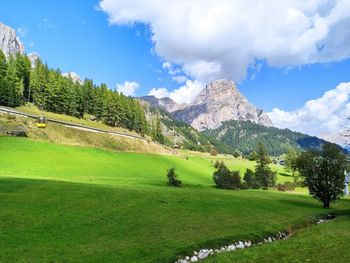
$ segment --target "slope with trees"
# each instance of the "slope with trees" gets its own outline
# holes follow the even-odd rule
[[[2,51],[0,49],[0,105],[15,107],[23,105],[27,102],[31,102],[43,110],[59,113],[81,118],[85,114],[89,114],[111,126],[116,126],[126,128],[144,134],[148,132],[148,127],[144,111],[140,103],[136,100],[119,93],[111,90],[104,84],[98,85],[94,84],[92,80],[86,79],[82,85],[62,75],[59,69],[51,69],[38,58],[35,62],[35,67],[31,68],[30,61],[26,55],[17,54],[6,59]]]

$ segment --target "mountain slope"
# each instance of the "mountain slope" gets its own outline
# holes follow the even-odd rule
[[[224,123],[219,128],[211,130],[207,130],[202,133],[216,138],[231,149],[231,154],[235,148],[246,154],[248,154],[257,149],[257,145],[260,141],[265,145],[270,155],[277,156],[287,152],[290,147],[301,150],[308,149],[319,149],[326,141],[316,137],[314,137],[287,129],[280,129],[273,127],[268,127],[256,124],[249,121],[229,121]]]

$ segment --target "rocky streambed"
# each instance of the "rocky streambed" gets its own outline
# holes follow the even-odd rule
[[[296,228],[292,230],[286,230],[280,231],[276,234],[267,236],[261,239],[255,240],[241,240],[235,241],[230,244],[215,248],[204,248],[197,251],[193,251],[191,255],[186,256],[175,261],[175,263],[185,263],[196,262],[216,254],[223,253],[231,252],[242,249],[247,249],[252,247],[274,242],[274,241],[286,239],[292,235],[297,231],[301,229],[312,225],[325,223],[332,220],[336,219],[338,217],[334,214],[327,214],[320,217],[315,218],[301,227]]]

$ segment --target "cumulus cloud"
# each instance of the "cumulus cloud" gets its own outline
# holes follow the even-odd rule
[[[203,84],[201,82],[197,81],[187,80],[185,84],[179,88],[174,90],[170,92],[165,88],[161,88],[157,89],[153,88],[149,93],[149,95],[152,95],[158,98],[169,97],[178,103],[190,103],[200,92],[203,88]]]
[[[179,65],[182,71],[193,79],[206,83],[215,79],[227,78],[237,81],[245,79],[248,67],[254,67],[258,61],[266,61],[270,66],[279,67],[291,67],[314,63],[338,61],[350,57],[350,0],[263,0],[259,1],[253,0],[194,0],[182,1],[160,0],[100,0],[99,9],[107,13],[111,24],[124,25],[131,25],[135,23],[142,23],[148,25],[152,33],[152,38],[155,52],[167,63],[163,66]]]
[[[118,92],[122,93],[127,96],[132,96],[136,93],[135,92],[140,86],[137,82],[133,81],[132,82],[128,81],[123,82],[125,83],[118,84],[116,85],[117,89]]]
[[[150,95],[154,96],[159,99],[161,98],[168,97],[169,97],[170,93],[169,92],[166,88],[157,88],[159,89],[154,88],[153,89],[149,91],[148,95]]]
[[[348,120],[347,119],[350,115],[350,82],[339,84],[336,88],[327,92],[321,97],[317,99],[307,101],[303,107],[294,111],[288,112],[275,108],[268,114],[274,125],[280,128],[288,128],[292,130],[298,131],[313,135],[320,136],[327,134],[331,134],[338,133],[344,129],[347,125]]]

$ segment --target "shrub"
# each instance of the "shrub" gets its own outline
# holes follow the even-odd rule
[[[180,181],[177,177],[177,174],[175,172],[175,168],[170,168],[167,172],[168,185],[174,186],[176,187],[180,187],[182,183],[181,180]]]
[[[240,189],[242,185],[241,184],[241,180],[240,176],[239,171],[231,171],[227,168],[223,162],[219,162],[217,169],[213,174],[213,179],[215,183],[218,188],[229,189]]]
[[[258,189],[260,186],[256,178],[254,171],[250,169],[246,169],[246,171],[244,175],[243,179],[245,183],[245,188],[249,188]]]
[[[220,161],[216,160],[214,164],[214,168],[218,169],[220,165]]]
[[[211,148],[210,154],[213,156],[217,156],[218,154],[218,152],[213,148],[212,150]]]
[[[235,150],[233,154],[234,157],[237,158],[241,156],[241,153],[239,151]]]
[[[278,184],[277,187],[278,191],[284,191],[282,192],[289,191],[294,191],[295,189],[295,184],[292,182],[286,182],[283,184]]]

